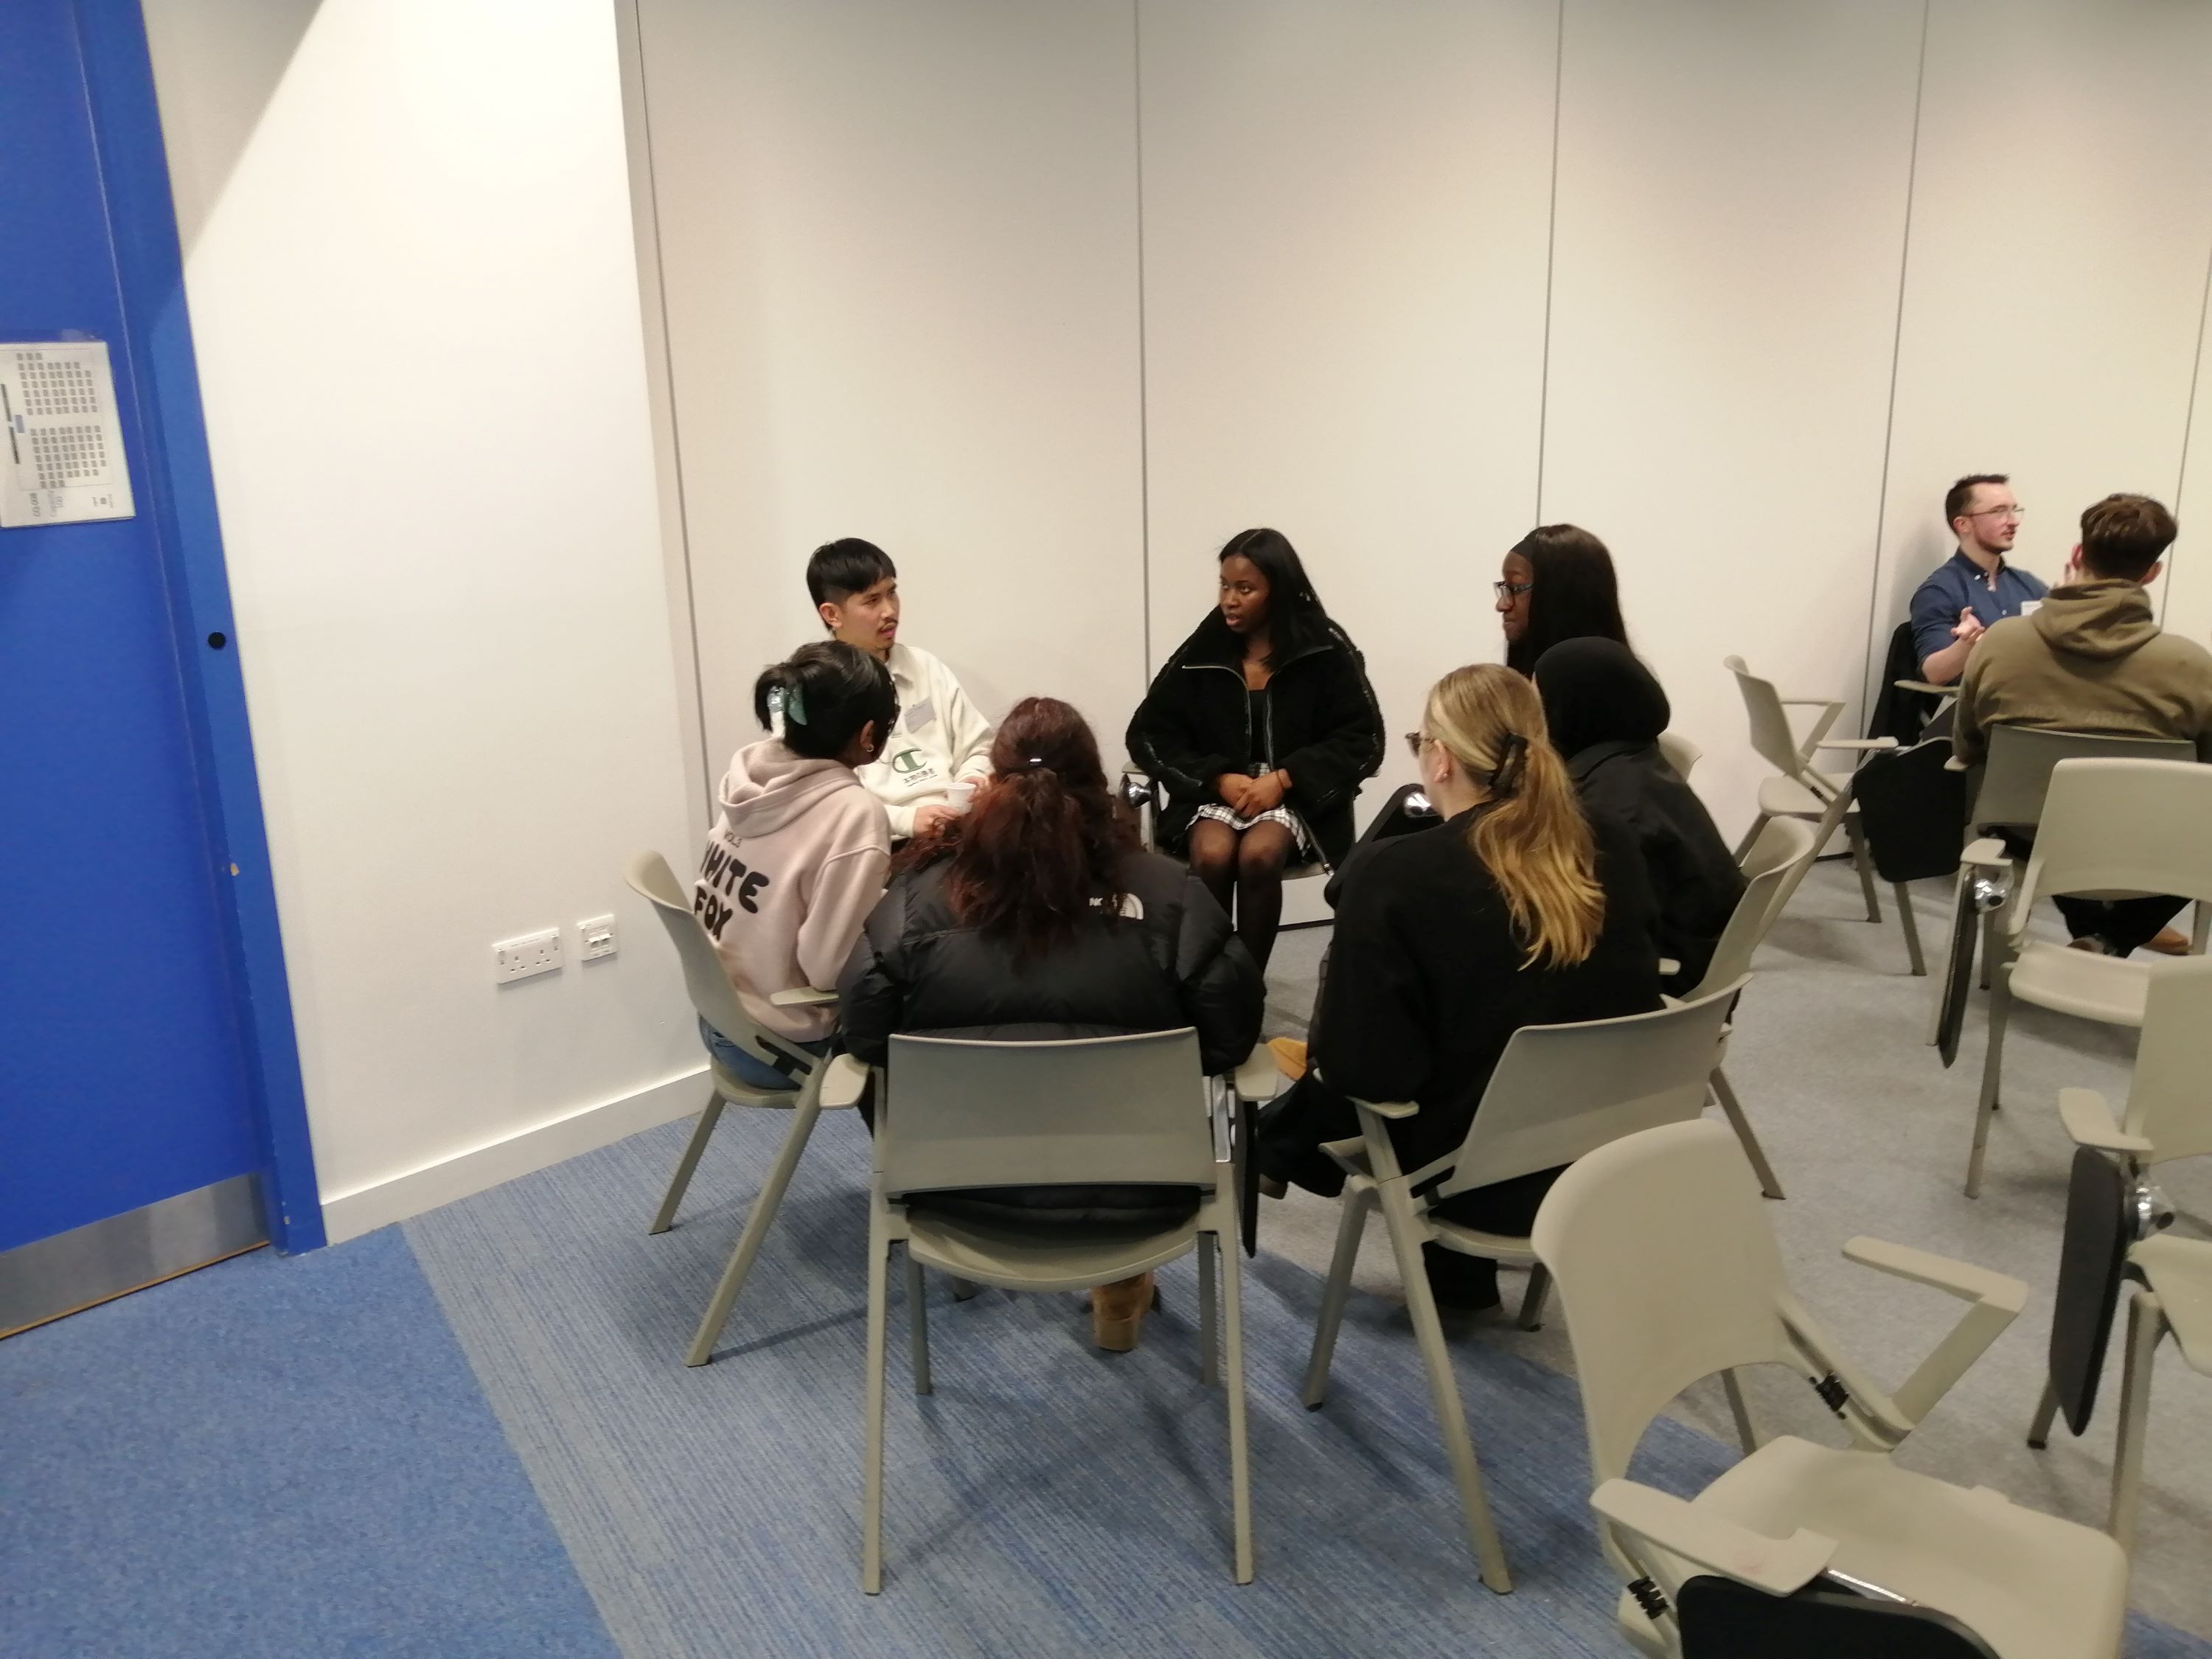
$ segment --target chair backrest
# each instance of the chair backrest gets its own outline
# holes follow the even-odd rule
[[[2125,1132],[2149,1139],[2154,1150],[2144,1162],[2155,1163],[2212,1153],[2212,957],[2192,957],[2153,965],[2142,1028],[2125,1112]]]
[[[1936,1609],[1860,1595],[1840,1587],[1825,1588],[1820,1579],[1792,1596],[1776,1596],[1736,1581],[1702,1572],[1683,1583],[1678,1600],[1683,1659],[1998,1659],[1993,1649],[1960,1621]]]
[[[1662,755],[1678,778],[1686,782],[1703,753],[1699,746],[1682,734],[1671,731],[1662,731],[1657,737],[1656,743]]]
[[[1439,1200],[1474,1188],[1568,1164],[1596,1147],[1656,1125],[1697,1118],[1704,1109],[1729,1010],[1744,981],[1740,978],[1705,995],[1650,1012],[1596,1021],[1522,1028],[1514,1033],[1491,1077],[1449,1176],[1434,1191]]]
[[[690,896],[660,853],[647,850],[632,855],[624,869],[628,884],[650,902],[677,949],[688,993],[696,1012],[724,1036],[775,1063],[783,1051],[764,1046],[757,1026],[738,1000],[726,972],[691,908]]]
[[[1784,775],[1796,779],[1806,768],[1804,751],[1792,729],[1780,696],[1772,683],[1751,673],[1740,656],[1724,659],[1724,665],[1735,676],[1747,710],[1752,748]]]
[[[1555,1279],[1565,1311],[1589,1439],[1595,1485],[1626,1475],[1632,1454],[1653,1418],[1685,1388],[1717,1371],[1751,1364],[1797,1363],[1778,1308],[1789,1286],[1757,1181],[1735,1135],[1723,1124],[1702,1120],[1655,1127],[1597,1148],[1569,1168],[1545,1198],[1533,1228],[1533,1249]]]
[[[1212,1187],[1216,1180],[1213,1130],[1195,1030],[1182,1030],[1086,1039],[1012,1042],[894,1035],[890,1041],[884,1107],[876,1126],[876,1157],[887,1194],[1028,1185],[1120,1183]]]
[[[1699,996],[1747,975],[1756,949],[1771,926],[1782,900],[1816,852],[1818,837],[1814,828],[1804,820],[1777,817],[1765,824],[1742,861],[1747,884],[1715,948],[1711,962],[1693,995]]]
[[[2078,1436],[2087,1429],[2095,1403],[2130,1238],[2125,1212],[2129,1182],[2121,1169],[2109,1156],[2091,1146],[2076,1150],[2072,1170],[2047,1358],[2049,1380],[2071,1431]]]
[[[2169,760],[2069,757],[2055,766],[2021,896],[2115,892],[2173,895],[2191,900],[2212,901],[2212,766]]]
[[[2063,760],[2100,757],[2196,761],[2195,745],[2187,740],[2139,738],[1998,725],[1989,729],[1987,755],[1968,814],[1977,827],[2035,827],[2043,816],[2053,769]]]

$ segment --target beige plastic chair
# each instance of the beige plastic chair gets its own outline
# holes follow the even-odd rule
[[[2199,1375],[2212,1376],[2212,1242],[2161,1235],[2135,1243],[2128,1254],[2128,1275],[2140,1283],[2130,1303],[2108,1532],[2123,1550],[2132,1552],[2138,1510],[2154,1350],[2167,1333],[2174,1334],[2183,1361]]]
[[[1433,1214],[1437,1204],[1470,1189],[1571,1164],[1590,1149],[1654,1124],[1685,1121],[1702,1112],[1728,1010],[1743,983],[1741,979],[1699,998],[1650,1013],[1594,1022],[1522,1028],[1514,1033],[1490,1079],[1464,1140],[1454,1152],[1413,1171],[1401,1171],[1387,1124],[1417,1115],[1417,1103],[1355,1102],[1363,1136],[1327,1144],[1326,1151],[1346,1172],[1339,1231],[1301,1397],[1310,1410],[1326,1401],[1331,1360],[1369,1211],[1381,1205],[1428,1378],[1434,1407],[1461,1497],[1468,1538],[1488,1588],[1503,1595],[1512,1586],[1489,1508],[1420,1250],[1425,1242],[1478,1257],[1529,1261],[1529,1240],[1480,1231]],[[1536,1329],[1548,1280],[1540,1267],[1531,1273],[1518,1318],[1522,1328]]]
[[[1741,657],[1730,656],[1723,663],[1735,676],[1747,709],[1752,746],[1781,775],[1762,781],[1758,794],[1758,815],[1735,851],[1741,863],[1769,820],[1784,817],[1809,820],[1817,825],[1816,847],[1825,845],[1839,825],[1844,830],[1860,878],[1869,923],[1881,920],[1873,869],[1852,799],[1850,774],[1815,769],[1812,760],[1822,750],[1852,753],[1854,768],[1869,753],[1897,747],[1894,738],[1830,739],[1826,736],[1844,706],[1838,700],[1782,697],[1771,683],[1751,673]],[[1819,709],[1802,739],[1794,732],[1787,711],[1795,706]],[[1915,957],[1918,955],[1908,896],[1899,892],[1901,921]]]
[[[1656,743],[1662,757],[1680,781],[1687,782],[1692,769],[1702,757],[1702,750],[1686,736],[1670,730],[1659,734]]]
[[[1716,948],[1702,980],[1684,1002],[1710,995],[1748,977],[1753,957],[1791,890],[1809,866],[1819,847],[1814,830],[1801,819],[1777,818],[1765,823],[1741,862],[1747,884]],[[1712,1093],[1758,1176],[1765,1195],[1779,1200],[1786,1196],[1717,1056],[1711,1079]],[[1723,1027],[1723,1043],[1734,1027]]]
[[[877,1116],[870,1217],[862,1590],[880,1589],[888,1262],[893,1245],[903,1243],[915,1392],[932,1392],[921,1267],[936,1267],[960,1279],[1025,1291],[1066,1291],[1109,1284],[1199,1252],[1202,1382],[1214,1381],[1213,1271],[1218,1257],[1225,1337],[1235,1582],[1254,1577],[1237,1243],[1239,1186],[1227,1143],[1223,1091],[1202,1074],[1196,1032],[1185,1030],[1073,1041],[999,1042],[893,1036]],[[954,1218],[908,1202],[932,1191],[1067,1184],[1164,1184],[1198,1189],[1196,1213],[1181,1224],[1159,1229],[1087,1228]]]
[[[1899,1468],[1890,1455],[2018,1313],[2027,1292],[2017,1279],[1904,1247],[1859,1237],[1843,1246],[1848,1259],[1967,1301],[1972,1306],[1892,1395],[1842,1358],[1792,1294],[1754,1182],[1738,1148],[1718,1123],[1669,1124],[1610,1144],[1582,1158],[1550,1192],[1534,1224],[1534,1245],[1562,1294],[1588,1428],[1601,1548],[1626,1585],[1617,1611],[1624,1634],[1644,1655],[1682,1653],[1672,1607],[1686,1577],[1709,1571],[1784,1596],[1825,1575],[1951,1613],[2007,1659],[2112,1659],[2118,1654],[2128,1583],[2125,1554],[2103,1533],[2015,1505],[1989,1488],[1965,1488]],[[1852,1443],[1838,1449],[1786,1435],[1765,1443],[1688,1501],[1626,1479],[1632,1455],[1651,1421],[1674,1396],[1705,1377],[1762,1364],[1784,1364],[1806,1378],[1837,1416]]]
[[[2005,927],[2000,946],[2009,959],[1994,966],[1987,1048],[1965,1188],[1968,1197],[1979,1195],[1991,1116],[1999,1107],[2003,1045],[2012,1004],[2015,1000],[2107,1024],[2140,1028],[2152,975],[2184,963],[2105,957],[2027,937],[2035,899],[2050,894],[2172,894],[2205,903],[2212,898],[2212,768],[2191,762],[2069,757],[2053,769],[2033,853],[2000,916]]]
[[[826,1062],[756,1025],[744,1010],[706,933],[691,910],[689,896],[661,854],[647,851],[633,855],[624,871],[630,887],[650,902],[675,945],[694,1010],[716,1031],[790,1074],[797,1085],[792,1091],[762,1091],[736,1078],[708,1055],[712,1091],[648,1231],[655,1235],[668,1231],[726,1103],[792,1112],[792,1123],[685,1356],[687,1366],[705,1365],[741,1291],[822,1109],[855,1105],[866,1079],[866,1070],[847,1055]],[[835,1000],[835,993],[805,988],[774,995],[770,1000],[787,1006]]]
[[[1990,728],[1986,758],[1975,780],[1968,816],[1968,844],[1963,852],[1954,906],[1950,948],[1945,957],[1960,978],[1972,970],[1975,945],[1971,933],[1978,908],[1982,917],[1983,983],[1986,988],[1999,949],[2001,923],[1995,911],[2004,890],[2017,886],[2026,861],[2013,858],[1993,830],[2032,830],[2040,823],[2054,768],[2063,760],[2080,758],[2127,758],[2194,762],[2195,745],[2185,740],[2153,739],[2002,725]],[[1948,981],[1938,976],[1928,1042],[1937,1042]],[[1977,884],[1994,902],[1985,909],[1971,902]]]

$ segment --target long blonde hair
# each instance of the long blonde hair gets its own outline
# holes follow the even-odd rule
[[[1504,899],[1514,931],[1527,947],[1522,966],[1571,966],[1585,960],[1595,948],[1604,917],[1604,895],[1596,880],[1595,839],[1564,764],[1550,742],[1540,701],[1531,682],[1504,665],[1484,664],[1456,669],[1431,689],[1424,716],[1425,731],[1450,754],[1474,784],[1487,788],[1492,804],[1476,816],[1469,837],[1473,850],[1492,875]]]

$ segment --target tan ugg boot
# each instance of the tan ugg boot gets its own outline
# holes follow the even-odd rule
[[[1136,1348],[1144,1314],[1155,1304],[1154,1274],[1150,1272],[1091,1290],[1093,1340],[1096,1346],[1109,1352],[1127,1352]]]

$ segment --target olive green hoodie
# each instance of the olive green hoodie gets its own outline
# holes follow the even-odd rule
[[[2158,629],[2147,591],[2132,580],[2098,578],[2054,587],[2036,611],[1994,623],[1976,644],[1961,679],[1954,737],[1954,750],[1962,760],[1977,763],[1985,757],[1987,727],[2001,724],[2148,738],[2181,738],[2196,742],[2201,758],[2212,759],[2212,653],[2195,642]]]

